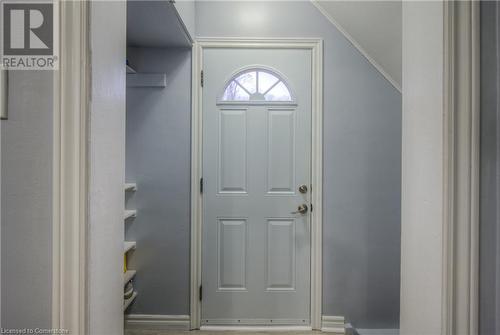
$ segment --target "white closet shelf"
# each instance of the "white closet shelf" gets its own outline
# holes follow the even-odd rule
[[[126,86],[129,87],[158,88],[166,88],[166,73],[134,73],[132,74],[128,74],[126,80]]]
[[[129,299],[126,299],[124,300],[123,309],[125,311],[135,299],[137,297],[137,293],[135,290],[132,295]]]
[[[132,250],[136,248],[136,242],[134,241],[125,241],[124,244],[124,253],[128,253],[131,249]]]
[[[126,285],[130,280],[134,278],[136,274],[136,270],[127,270],[124,274],[124,285]]]
[[[125,210],[124,215],[124,220],[126,220],[133,217],[135,218],[137,215],[137,210]]]
[[[125,183],[124,189],[126,190],[124,191],[135,191],[137,190],[137,186],[136,183]]]
[[[133,68],[128,65],[126,65],[126,73],[129,74],[135,74],[136,72]]]

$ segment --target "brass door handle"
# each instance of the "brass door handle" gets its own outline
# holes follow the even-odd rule
[[[306,204],[302,204],[298,206],[297,211],[291,212],[291,214],[306,214],[308,211],[308,206]]]

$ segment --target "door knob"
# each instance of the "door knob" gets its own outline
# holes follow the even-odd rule
[[[308,190],[307,185],[303,184],[301,185],[300,185],[298,189],[300,193],[304,194],[307,193]]]
[[[298,206],[297,211],[291,212],[291,214],[306,214],[308,211],[308,206],[306,204],[302,204]]]

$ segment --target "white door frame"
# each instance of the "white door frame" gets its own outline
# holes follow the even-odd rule
[[[443,308],[444,314],[443,334],[479,334],[479,240],[480,130],[480,6],[479,1],[467,0],[465,1],[444,1],[444,48],[445,52],[444,69],[444,92],[445,96],[444,113],[445,174],[444,193],[445,204],[443,249],[444,253],[444,295]]]
[[[310,296],[311,328],[316,329],[321,329],[322,287],[322,163],[323,94],[323,43],[321,39],[248,39],[214,38],[200,38],[194,43],[193,50],[192,77],[191,174],[191,263],[190,311],[191,329],[200,328],[201,316],[200,289],[202,281],[202,251],[203,199],[200,189],[200,181],[202,177],[202,124],[202,102],[201,75],[203,60],[203,49],[225,48],[286,49],[307,49],[312,51],[312,106],[311,181],[312,185],[311,196],[311,202],[314,206],[314,211],[311,212],[311,287]]]
[[[463,1],[403,2],[403,84],[402,175],[401,306],[401,335],[425,333],[440,335],[478,334],[479,194],[479,49],[479,1],[472,0]],[[421,248],[423,242],[426,249]]]
[[[82,335],[87,334],[87,277],[86,257],[87,251],[87,183],[88,159],[87,150],[88,130],[87,126],[89,97],[89,49],[88,36],[89,1],[71,1],[59,0],[54,3],[59,6],[59,17],[54,18],[59,22],[60,54],[60,70],[54,72],[53,154],[53,195],[52,300],[52,329],[68,329],[71,334]]]

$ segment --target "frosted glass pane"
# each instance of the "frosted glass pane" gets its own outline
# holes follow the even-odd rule
[[[282,81],[275,86],[265,95],[265,99],[268,101],[290,101],[292,100],[291,95],[288,89],[284,84]]]
[[[279,80],[277,77],[267,72],[259,72],[259,76],[258,91],[263,94],[273,85]]]
[[[279,76],[270,71],[262,69],[254,69],[241,72],[235,76],[225,89],[221,101],[244,101],[261,103],[267,101],[275,101],[292,102],[293,100],[290,92],[286,84],[281,80]]]
[[[229,101],[242,101],[249,100],[250,98],[249,94],[244,90],[234,81],[232,81],[227,87],[222,98],[222,100]]]
[[[251,71],[253,72],[247,72],[240,75],[236,78],[236,81],[240,83],[249,93],[255,93],[256,91],[257,80],[255,71]]]

